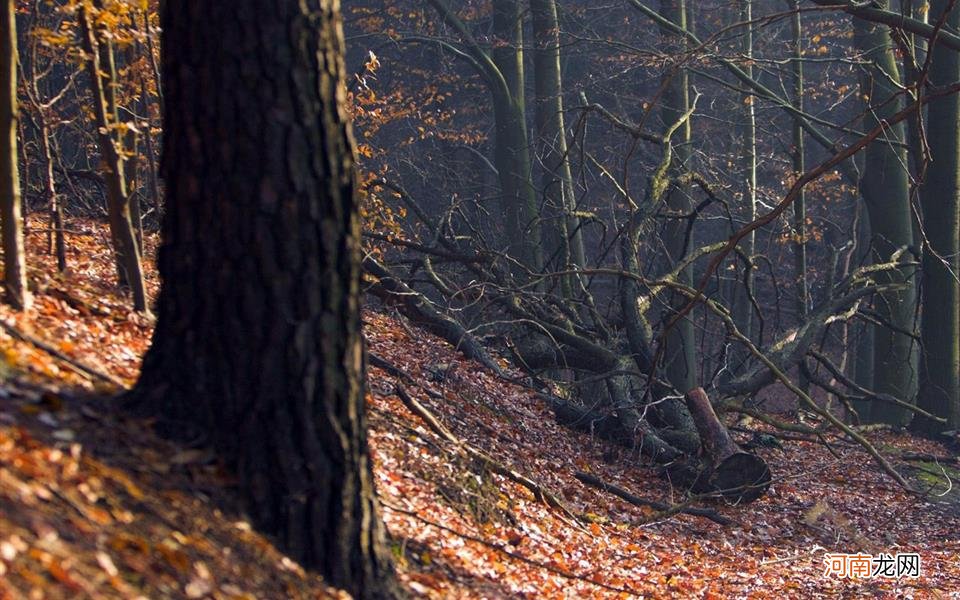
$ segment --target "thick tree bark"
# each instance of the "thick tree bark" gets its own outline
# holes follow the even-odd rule
[[[4,131],[0,148],[0,219],[2,223],[2,243],[4,255],[4,285],[8,303],[18,310],[23,310],[29,307],[31,300],[26,278],[23,225],[17,143],[18,118],[17,97],[17,35],[13,0],[7,0],[0,11],[0,78],[3,82],[4,91],[0,98],[0,126]]]
[[[98,132],[97,139],[104,167],[110,228],[116,256],[119,284],[131,288],[135,311],[148,312],[141,257],[131,218],[130,201],[123,156],[121,152],[123,133],[116,131],[119,124],[117,113],[114,82],[115,72],[112,62],[112,52],[102,52],[93,21],[89,0],[81,3],[78,15],[82,45],[87,56],[86,65],[94,97],[94,113]],[[109,58],[106,65],[102,62],[105,56]]]
[[[576,205],[565,130],[560,55],[559,25],[555,0],[530,0],[535,45],[533,55],[535,72],[537,145],[543,170],[542,182],[545,205],[551,211],[544,228],[550,232],[547,258],[565,269],[572,267],[584,268],[585,262],[583,242],[579,219],[574,214]],[[563,278],[565,297],[573,296],[573,278]]]
[[[385,598],[397,595],[376,500],[366,435],[359,294],[359,222],[354,180],[353,138],[347,123],[339,3],[335,0],[239,0],[227,3],[166,0],[163,10],[164,172],[168,192],[159,267],[163,283],[153,344],[145,359],[142,376],[129,400],[133,407],[156,415],[172,434],[205,436],[239,478],[241,493],[254,523],[293,557],[358,598]]]
[[[902,148],[905,136],[903,123],[889,126],[885,137],[870,144],[866,149],[864,176],[861,181],[861,191],[869,213],[875,261],[884,262],[899,248],[912,246],[914,242],[909,193],[907,156]],[[862,94],[868,99],[865,103],[865,127],[870,130],[903,109],[899,84],[900,78],[888,27],[857,20],[855,22],[856,42],[869,63],[862,76]],[[911,402],[916,395],[917,345],[911,337],[888,327],[878,327],[874,334],[874,390]],[[903,268],[881,274],[883,282],[903,283],[902,289],[883,292],[876,301],[877,311],[886,322],[903,331],[913,331],[916,305],[916,295],[912,269]],[[872,403],[870,420],[903,425],[910,415],[905,409],[883,403]]]
[[[929,433],[960,427],[960,314],[960,286],[956,278],[960,270],[960,139],[960,96],[954,94],[931,102],[928,108],[928,126],[926,130],[931,159],[926,171],[926,179],[920,194],[927,245],[923,253],[923,290],[921,335],[920,392],[918,396],[918,406],[935,415],[948,418],[945,425],[918,415],[913,422],[914,429]],[[942,45],[937,45],[932,49],[930,81],[935,86],[949,85],[960,80],[960,54]],[[932,17],[938,20],[951,3],[946,0],[934,0],[931,5]],[[954,30],[960,29],[960,8],[954,8],[945,24]]]

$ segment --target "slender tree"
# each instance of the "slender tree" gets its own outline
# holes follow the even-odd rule
[[[523,43],[523,24],[521,6],[519,0],[493,0],[493,46],[490,55],[503,81],[503,90],[494,94],[494,105],[496,136],[495,162],[501,181],[503,209],[506,216],[507,245],[528,268],[539,270],[543,264],[543,253],[540,217],[533,180],[526,121],[526,112]]]
[[[0,12],[0,45],[0,78],[4,83],[4,92],[0,97],[0,125],[4,132],[0,149],[0,219],[2,223],[2,243],[4,255],[4,282],[8,301],[15,309],[22,310],[30,306],[30,295],[26,280],[20,182],[18,167],[18,146],[17,142],[18,120],[17,85],[17,38],[14,0],[7,0]]]
[[[756,100],[753,94],[748,93],[743,95],[744,121],[742,156],[744,174],[741,187],[741,204],[739,211],[743,223],[751,223],[757,216],[757,145]],[[742,275],[738,275],[731,283],[732,291],[728,296],[732,304],[733,317],[739,331],[748,338],[753,339],[753,307],[748,297],[748,292],[753,286],[753,269],[751,264],[744,262]],[[741,51],[746,61],[742,68],[745,76],[751,79],[754,77],[754,47],[753,0],[740,0],[738,13],[740,22],[745,23],[741,43]],[[749,352],[739,344],[733,344],[729,368],[725,372],[725,377],[731,377],[739,372],[744,360],[749,356]],[[741,242],[740,247],[744,255],[752,260],[756,246],[756,232],[750,232]]]
[[[794,264],[796,291],[795,301],[798,322],[803,322],[807,315],[809,300],[807,276],[806,231],[806,193],[802,189],[793,204]],[[802,23],[799,0],[788,0],[789,7],[793,10],[791,22],[791,70],[793,87],[791,101],[796,109],[804,112],[804,80]],[[801,122],[796,118],[792,120],[793,139],[792,158],[793,172],[798,178],[806,171],[804,131]],[[800,387],[806,392],[809,388],[809,384],[801,372]]]
[[[98,143],[105,171],[109,223],[116,259],[119,284],[131,289],[135,311],[148,312],[140,248],[135,233],[131,216],[131,202],[124,147],[128,136],[125,127],[121,127],[116,95],[117,78],[113,54],[108,44],[101,46],[93,14],[101,8],[99,0],[84,0],[80,3],[78,14],[81,42],[86,55],[86,66],[93,93],[93,104]]]
[[[41,51],[42,45],[38,35],[31,35],[29,45],[20,55],[21,73],[24,83],[22,90],[26,100],[24,115],[34,127],[39,149],[38,169],[41,173],[43,196],[47,204],[50,223],[48,234],[48,253],[56,255],[59,271],[66,271],[67,261],[64,206],[66,198],[60,191],[55,174],[56,157],[59,151],[57,136],[57,129],[70,119],[61,117],[58,109],[74,86],[75,78],[71,76],[51,89],[51,80],[55,79],[53,65],[58,53]],[[34,19],[52,12],[53,8],[42,0],[35,0],[32,9]],[[31,21],[27,28],[32,29],[37,26]]]
[[[167,0],[162,8],[164,108],[163,171],[168,188],[158,268],[163,281],[156,332],[138,383],[128,399],[132,407],[157,416],[169,434],[208,439],[238,477],[242,496],[254,523],[292,556],[358,598],[388,598],[397,595],[376,500],[367,442],[359,306],[359,222],[354,173],[353,140],[347,120],[341,25],[338,0],[238,0],[230,3]]]
[[[685,392],[695,387],[696,375],[694,323],[689,315],[676,323],[667,336],[666,369],[669,380],[678,389]],[[662,118],[666,127],[673,126],[690,108],[689,87],[687,69],[680,68],[669,72],[665,76],[662,104]],[[688,234],[687,219],[672,218],[667,221],[663,234],[665,246],[670,263],[677,263],[685,256],[691,246],[693,236]],[[673,137],[673,174],[684,167],[690,158],[691,125],[688,117]],[[687,11],[686,0],[661,0],[661,14],[666,18],[683,29],[687,29]],[[672,214],[688,214],[692,208],[688,192],[680,186],[674,186],[667,195],[665,204]],[[677,282],[689,286],[693,285],[693,268],[686,268],[677,275]],[[678,294],[672,298],[672,306],[666,310],[671,313],[688,302],[686,298]],[[663,35],[668,44],[676,44],[671,32],[664,30]]]
[[[862,387],[868,389],[874,389],[874,355],[876,327],[872,323],[863,320],[853,324],[852,330],[854,340],[852,349],[854,355],[851,367],[851,374],[856,383]],[[860,204],[856,209],[852,232],[856,249],[862,249],[868,253],[871,239],[869,220],[864,206]],[[852,401],[852,406],[861,421],[869,420],[872,403],[869,399]]]
[[[560,60],[559,24],[555,0],[530,0],[534,40],[534,63],[536,126],[539,156],[543,169],[542,183],[545,206],[551,209],[552,214],[543,229],[550,232],[547,258],[565,268],[574,266],[582,268],[585,264],[584,249],[580,222],[575,213],[576,206],[565,128],[563,93]],[[565,278],[565,296],[572,295],[572,278]]]

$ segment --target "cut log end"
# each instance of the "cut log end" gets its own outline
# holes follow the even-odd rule
[[[710,487],[720,493],[729,502],[737,504],[753,502],[765,494],[771,483],[771,473],[765,461],[757,455],[744,452],[738,452],[729,456],[720,462],[713,471],[710,477]]]

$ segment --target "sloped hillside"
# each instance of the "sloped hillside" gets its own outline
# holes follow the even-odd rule
[[[368,312],[364,316],[371,359],[368,402],[377,481],[400,577],[413,596],[437,598],[617,598],[946,597],[960,588],[960,516],[955,505],[937,497],[921,501],[898,490],[858,448],[833,438],[829,446],[797,441],[758,450],[770,463],[776,480],[766,498],[746,507],[700,504],[733,522],[724,526],[701,516],[682,514],[665,517],[655,509],[635,506],[580,482],[574,474],[585,473],[646,498],[670,504],[682,500],[638,455],[562,428],[532,391],[497,378],[441,341],[386,313]],[[200,449],[177,447],[151,436],[148,423],[117,417],[102,394],[110,384],[5,331],[0,333],[0,348],[7,363],[0,399],[0,598],[325,598],[339,595],[284,556],[251,528],[230,502],[231,480],[212,455]],[[56,277],[37,240],[29,239],[38,294],[36,309],[21,318],[0,307],[0,319],[52,347],[59,354],[125,384],[135,378],[138,356],[148,343],[151,325],[128,314],[106,284],[110,266],[96,239],[104,233],[94,224],[80,224],[92,233],[83,255],[73,256],[79,273]],[[920,552],[923,572],[919,579],[851,581],[822,576],[826,552]],[[880,431],[871,438],[891,455],[903,449],[943,456],[947,449],[900,434]],[[942,483],[935,466],[920,464],[934,493]],[[550,506],[530,490],[538,487],[563,506]]]
[[[713,506],[736,523],[726,526],[685,514],[661,520],[655,510],[637,507],[581,483],[573,475],[584,471],[644,497],[673,503],[668,485],[635,455],[557,426],[549,409],[531,392],[501,381],[457,355],[451,348],[384,315],[370,314],[366,320],[370,349],[402,368],[421,385],[404,388],[465,443],[556,492],[577,520],[534,499],[529,490],[504,478],[433,434],[394,394],[397,378],[374,367],[370,372],[373,441],[378,460],[378,477],[388,527],[403,549],[401,567],[416,590],[433,597],[747,597],[900,597],[940,597],[960,588],[960,517],[954,505],[911,498],[882,476],[859,448],[831,439],[831,450],[808,442],[784,442],[783,449],[760,450],[774,471],[775,483],[765,498],[746,507]],[[919,579],[856,581],[822,577],[827,552],[920,552],[924,574]],[[944,455],[938,445],[887,432],[872,438],[893,453],[900,447]]]

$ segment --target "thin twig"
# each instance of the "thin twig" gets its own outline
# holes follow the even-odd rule
[[[547,564],[542,563],[507,549],[501,545],[470,534],[463,533],[445,525],[426,519],[416,512],[386,502],[381,499],[379,503],[390,510],[410,516],[425,524],[450,533],[467,540],[484,545],[498,551],[511,558],[569,579],[578,580],[612,591],[637,597],[646,597],[637,592],[624,588],[617,587],[590,579],[584,576],[575,574]]]
[[[692,507],[682,504],[671,505],[657,501],[639,497],[617,486],[603,481],[593,475],[581,472],[577,472],[574,477],[583,483],[612,494],[632,504],[640,506],[648,506],[662,512],[656,517],[663,518],[679,513],[683,513],[706,518],[721,525],[728,526],[736,523],[731,519],[724,516],[711,509]]]

